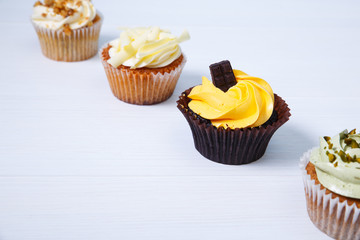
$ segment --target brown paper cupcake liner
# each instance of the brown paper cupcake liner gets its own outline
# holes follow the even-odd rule
[[[311,220],[316,227],[329,236],[336,239],[347,240],[351,240],[360,239],[360,218],[359,216],[360,210],[354,202],[351,206],[347,200],[342,201],[330,191],[327,192],[325,188],[315,182],[307,172],[306,169],[310,159],[311,149],[303,154],[300,160],[300,167],[302,174],[304,185],[306,200],[308,214]]]
[[[288,106],[282,98],[275,94],[275,104],[274,108],[277,114],[277,120],[272,122],[267,125],[253,128],[233,129],[228,128],[224,129],[223,127],[217,128],[200,118],[189,109],[188,104],[191,99],[187,97],[192,88],[191,88],[182,93],[177,102],[178,109],[182,112],[189,124],[192,132],[195,148],[205,157],[213,161],[220,163],[232,165],[238,165],[250,163],[262,157],[272,136],[277,129],[287,121],[288,121],[291,114]]]
[[[103,53],[108,47],[108,43],[101,48],[99,53],[109,82],[110,87],[115,97],[122,101],[133,104],[142,105],[150,105],[162,102],[168,99],[173,93],[183,68],[184,68],[186,61],[184,55],[181,63],[169,72],[159,72],[135,71],[129,68],[115,68],[107,62]]]
[[[97,15],[101,18],[91,26],[78,29],[73,29],[71,35],[66,35],[62,29],[56,30],[44,28],[39,26],[32,22],[38,36],[42,52],[47,58],[57,61],[62,61],[69,62],[80,61],[88,59],[92,57],[97,54],[98,48],[98,41],[102,23],[104,17],[99,13]]]

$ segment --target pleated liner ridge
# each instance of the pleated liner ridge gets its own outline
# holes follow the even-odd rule
[[[39,39],[42,52],[47,58],[58,61],[72,62],[77,61],[82,61],[88,59],[92,57],[97,54],[98,48],[98,41],[102,23],[103,19],[102,15],[98,14],[100,19],[91,26],[72,30],[71,35],[66,35],[62,29],[56,30],[48,29],[43,27],[37,26],[34,22],[33,25],[37,33]]]
[[[343,201],[340,201],[339,197],[335,197],[331,192],[327,193],[325,188],[323,188],[320,184],[316,184],[309,174],[307,174],[306,167],[310,159],[311,150],[309,150],[300,158],[300,167],[303,179],[306,198],[306,202],[308,214],[311,220],[316,227],[329,236],[335,239],[348,240],[360,240],[360,210],[355,203],[350,205],[347,200]]]
[[[274,108],[278,115],[278,119],[265,127],[260,126],[255,128],[231,129],[230,128],[224,129],[223,127],[217,128],[212,125],[205,122],[199,118],[189,110],[188,104],[191,99],[187,97],[192,88],[191,88],[182,93],[177,102],[178,109],[182,112],[189,124],[191,129],[194,141],[195,147],[203,156],[213,161],[220,163],[232,165],[238,165],[250,163],[262,157],[272,136],[277,129],[287,121],[289,120],[290,115],[290,110],[284,100],[275,94],[275,104]]]
[[[140,105],[149,105],[162,102],[168,99],[173,93],[183,68],[184,68],[186,62],[185,55],[179,65],[175,68],[168,72],[161,73],[134,71],[131,69],[120,68],[122,69],[115,68],[108,63],[105,58],[103,53],[108,46],[107,44],[102,47],[99,53],[113,94],[120,100],[128,103]]]

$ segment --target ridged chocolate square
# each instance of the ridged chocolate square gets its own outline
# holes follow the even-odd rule
[[[213,84],[218,88],[225,92],[231,87],[237,84],[237,82],[230,63],[227,59],[218,63],[211,64],[209,68],[210,68],[211,75]]]

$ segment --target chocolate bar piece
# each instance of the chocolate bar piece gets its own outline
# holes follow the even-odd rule
[[[218,88],[219,88],[224,92],[225,92],[231,87],[237,84],[237,82],[230,63],[227,59],[218,63],[211,64],[209,68],[210,68],[211,75],[213,84]]]

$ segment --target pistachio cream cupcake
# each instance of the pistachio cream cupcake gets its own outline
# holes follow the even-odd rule
[[[345,130],[331,138],[326,136],[320,138],[320,147],[310,150],[303,155],[300,161],[300,166],[305,187],[305,191],[307,210],[310,218],[314,225],[329,236],[336,239],[349,240],[360,239],[360,219],[359,215],[360,211],[360,134],[357,134],[355,129],[349,132]]]
[[[45,0],[43,3],[38,1],[34,4],[32,18],[32,22],[39,39],[42,52],[45,56],[53,60],[70,62],[75,61],[80,61],[88,59],[97,54],[98,46],[98,41],[103,17],[96,10],[90,0]]]
[[[184,31],[178,38],[169,32],[156,27],[148,27],[146,28],[127,28],[122,31],[119,38],[112,41],[104,46],[100,51],[100,56],[113,94],[120,100],[128,103],[142,105],[148,105],[163,102],[171,96],[174,90],[186,61],[185,57],[180,48],[179,43],[189,39],[190,37],[187,31]]]
[[[283,99],[275,94],[270,86],[267,82],[260,78],[250,76],[239,70],[233,70],[229,61],[223,61],[210,66],[213,83],[205,77],[202,78],[202,84],[189,89],[182,93],[176,105],[184,115],[190,126],[194,140],[195,148],[205,157],[213,161],[225,164],[237,165],[250,163],[262,157],[273,134],[279,127],[289,120],[290,115],[290,111],[287,105]]]

